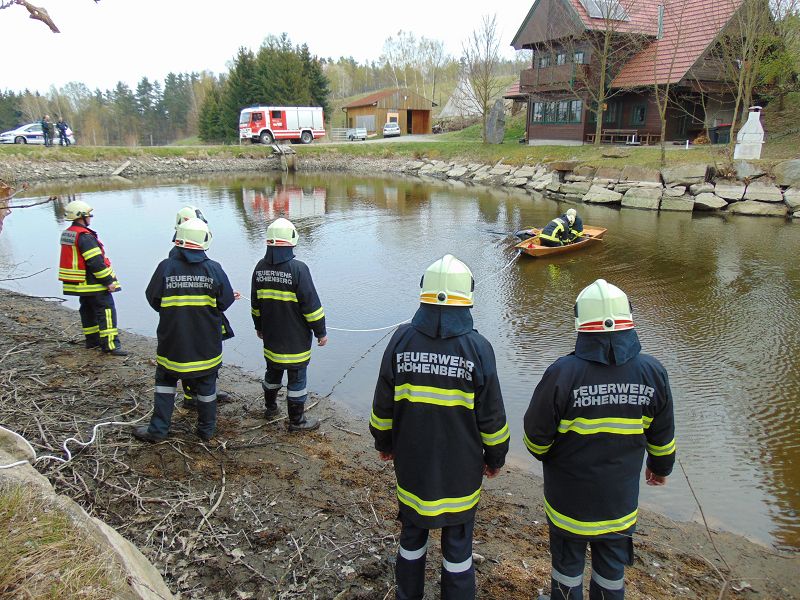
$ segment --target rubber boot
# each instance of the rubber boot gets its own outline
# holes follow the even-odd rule
[[[217,404],[216,400],[209,402],[197,402],[198,421],[196,431],[197,435],[204,441],[209,441],[214,435],[216,427]]]
[[[266,419],[273,419],[279,415],[279,410],[277,404],[277,397],[279,390],[277,389],[264,389],[265,410],[264,414]]]
[[[304,403],[291,402],[287,401],[288,421],[287,427],[289,431],[310,431],[318,429],[320,424],[318,420],[313,418],[307,418],[304,414]]]
[[[153,413],[148,427],[139,427],[134,430],[133,435],[138,439],[150,442],[157,442],[166,439],[168,435],[174,408],[174,394],[154,393],[154,402]]]

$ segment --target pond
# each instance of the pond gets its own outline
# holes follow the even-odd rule
[[[215,236],[209,255],[223,264],[234,286],[248,297],[251,271],[264,252],[265,227],[275,218],[287,215],[299,229],[298,257],[309,264],[331,328],[329,345],[313,349],[308,388],[332,397],[367,419],[379,363],[391,326],[410,318],[417,307],[420,276],[429,263],[450,252],[471,266],[476,280],[474,324],[494,345],[512,436],[512,462],[535,473],[541,472],[522,444],[521,419],[544,369],[556,358],[572,351],[574,343],[572,308],[578,291],[601,276],[628,292],[644,350],[660,359],[669,371],[676,407],[678,455],[710,524],[785,548],[800,548],[800,444],[797,424],[800,411],[800,261],[800,226],[779,219],[623,210],[589,205],[578,207],[585,223],[608,228],[605,240],[591,249],[546,260],[517,258],[506,232],[545,223],[568,207],[521,192],[392,177],[370,178],[334,174],[250,175],[175,180],[144,180],[131,183],[77,183],[36,190],[38,195],[59,194],[60,202],[15,211],[6,218],[0,242],[1,277],[18,277],[48,270],[28,278],[2,282],[8,288],[39,296],[61,296],[57,268],[63,204],[76,197],[95,207],[94,222],[124,288],[116,297],[121,328],[153,337],[157,320],[142,293],[155,267],[170,249],[176,210],[187,203],[202,207]],[[264,368],[260,342],[254,334],[246,299],[227,311],[237,335],[225,344],[225,361],[259,374]],[[699,510],[679,465],[665,488],[642,487],[642,504],[679,519],[699,519]]]

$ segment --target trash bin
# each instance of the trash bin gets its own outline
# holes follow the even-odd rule
[[[724,144],[728,144],[730,141],[731,129],[732,125],[730,124],[719,125],[716,129],[717,139],[712,141],[713,143]]]

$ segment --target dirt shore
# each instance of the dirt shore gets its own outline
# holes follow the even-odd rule
[[[393,597],[393,564],[398,532],[392,467],[377,460],[364,419],[349,414],[325,398],[314,397],[312,413],[324,422],[315,434],[289,435],[280,421],[266,422],[261,415],[262,394],[257,376],[226,365],[221,372],[220,388],[231,392],[236,402],[220,406],[219,436],[204,445],[192,434],[194,414],[178,406],[170,440],[150,447],[133,440],[127,427],[100,428],[97,443],[79,452],[66,466],[42,461],[37,466],[57,488],[135,543],[163,574],[170,589],[184,598],[256,598],[383,599]],[[155,340],[125,332],[122,340],[132,356],[120,359],[84,349],[77,313],[52,302],[4,291],[0,293],[0,423],[21,433],[41,452],[58,452],[62,441],[73,434],[87,440],[95,423],[103,421],[145,421],[152,402]],[[627,575],[628,598],[800,598],[800,556],[777,553],[732,534],[706,531],[702,524],[674,522],[645,511],[635,537],[638,559]],[[487,482],[477,517],[475,548],[480,599],[532,598],[550,581],[547,530],[541,506],[541,482],[520,470],[506,467],[499,478]],[[428,560],[428,598],[437,598],[439,553],[435,543]]]

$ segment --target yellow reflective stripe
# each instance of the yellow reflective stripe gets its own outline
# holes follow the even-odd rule
[[[85,271],[78,269],[73,269],[59,268],[59,277],[64,276],[76,277],[82,280],[85,278]]]
[[[88,327],[89,328],[85,327],[83,329],[83,333],[87,335],[93,334],[99,332],[99,326],[95,325],[96,326]]]
[[[207,306],[216,307],[217,303],[216,299],[207,295],[180,295],[176,296],[165,297],[161,298],[161,307],[201,306]]]
[[[304,314],[306,321],[310,323],[319,320],[325,316],[324,314],[323,307],[321,307],[313,312],[308,314]]]
[[[78,259],[78,252],[77,248],[74,244],[72,247],[72,265],[73,269],[78,269],[79,262]]]
[[[272,362],[282,364],[287,364],[303,362],[309,360],[310,360],[311,352],[310,350],[296,354],[282,354],[276,353],[264,348],[264,356]]]
[[[674,438],[667,444],[662,446],[658,446],[647,443],[647,449],[648,453],[654,456],[665,456],[674,453],[676,450],[676,442]]]
[[[261,315],[260,309],[252,308],[251,309],[251,314],[254,316],[260,317]]]
[[[470,409],[474,409],[474,393],[456,389],[448,389],[424,386],[418,386],[410,384],[403,384],[399,386],[395,386],[395,392],[394,401],[406,400],[417,403],[424,403],[449,407],[462,406]]]
[[[285,301],[298,302],[296,294],[292,292],[272,289],[261,289],[257,291],[257,299],[263,299]]]
[[[581,521],[562,514],[555,510],[548,502],[546,498],[544,500],[546,514],[550,520],[555,526],[575,534],[591,536],[616,532],[626,530],[636,523],[638,514],[638,508],[631,513],[622,517],[616,519],[600,521]]]
[[[196,371],[200,371],[212,368],[222,363],[222,355],[220,354],[219,356],[206,360],[181,363],[181,362],[172,361],[165,357],[157,355],[157,363],[167,369],[176,372],[183,373]]]
[[[107,337],[114,336],[118,335],[119,331],[117,328],[110,328],[108,329],[98,330],[100,337]]]
[[[538,445],[534,443],[528,438],[527,434],[523,434],[523,439],[524,443],[530,452],[539,455],[545,454],[552,446],[553,442],[545,446],[543,445]]]
[[[445,498],[429,501],[423,500],[417,496],[397,485],[397,497],[399,501],[413,509],[419,514],[425,516],[436,516],[446,512],[462,512],[471,509],[479,502],[481,490],[480,488],[472,494],[463,497]]]
[[[96,256],[101,255],[102,252],[101,252],[100,248],[93,248],[81,253],[85,260],[88,260]]]
[[[488,434],[481,432],[481,436],[483,444],[491,446],[499,444],[506,441],[506,440],[510,439],[510,434],[507,422],[501,429],[494,433]]]
[[[373,411],[370,418],[370,425],[376,429],[383,431],[386,431],[392,429],[392,425],[393,419],[384,419],[377,417]]]
[[[111,350],[115,349],[114,338],[118,333],[118,330],[114,327],[112,310],[109,308],[105,309],[106,323],[106,329],[99,332],[100,337],[108,337],[108,349]]]
[[[63,291],[82,292],[86,292],[107,291],[107,286],[100,284],[94,284],[88,285],[84,283],[75,284],[63,283]]]
[[[593,419],[577,418],[573,420],[563,420],[559,423],[558,430],[561,434],[570,431],[583,435],[587,435],[601,433],[609,433],[627,435],[644,434],[643,418],[605,418]]]
[[[642,417],[643,427],[644,429],[648,429],[653,421],[653,417],[649,417],[644,415]]]
[[[95,272],[93,273],[96,278],[101,279],[102,279],[111,275],[112,275],[113,272],[110,266],[106,268],[101,270],[102,271]]]

